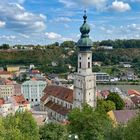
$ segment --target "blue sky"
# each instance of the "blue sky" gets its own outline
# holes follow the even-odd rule
[[[79,28],[83,22],[82,18],[84,9],[87,9],[88,21],[91,27],[90,37],[93,41],[109,39],[130,39],[134,38],[139,39],[140,37],[140,0],[4,0],[0,2],[0,44],[6,43],[13,44],[47,44],[52,43],[57,41],[62,42],[66,40],[72,40],[77,41],[80,35]]]

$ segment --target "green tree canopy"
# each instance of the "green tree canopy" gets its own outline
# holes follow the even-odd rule
[[[111,122],[106,113],[98,111],[96,111],[91,107],[87,106],[89,105],[84,105],[81,110],[77,108],[72,110],[68,116],[68,120],[70,121],[70,126],[69,124],[68,128],[71,133],[71,134],[75,134],[78,135],[80,140],[104,140],[108,133],[112,127],[112,126]]]
[[[107,98],[107,100],[109,100],[115,103],[116,109],[119,110],[123,109],[125,105],[125,104],[122,98],[116,93],[110,93]]]
[[[106,100],[98,100],[97,104],[97,108],[100,110],[102,110],[106,112],[108,112],[112,110],[115,110],[116,109],[115,104],[115,103],[109,100],[105,101]]]
[[[7,117],[3,118],[1,118],[0,123],[1,127],[0,128],[0,138],[2,138],[2,140],[39,140],[39,130],[36,123],[33,118],[31,114],[32,113],[26,112],[22,113],[17,113],[14,115],[8,115]]]
[[[63,44],[62,42],[60,46],[64,48],[74,48],[75,46],[75,42],[73,41],[64,41]]]
[[[56,123],[51,123],[47,124],[43,125],[45,126],[40,127],[40,133],[39,131],[40,135],[40,139],[43,140],[66,140],[68,136],[67,134],[67,130],[66,127],[60,124]]]

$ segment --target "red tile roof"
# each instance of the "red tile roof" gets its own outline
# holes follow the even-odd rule
[[[128,90],[128,94],[131,95],[135,95],[140,96],[140,93],[138,91],[134,90]]]
[[[32,72],[31,70],[32,74],[39,74],[41,72],[38,70],[32,70]]]
[[[71,109],[68,109],[64,107],[61,105],[59,105],[51,101],[50,101],[47,103],[46,103],[45,107],[46,106],[52,110],[58,113],[58,114],[62,114],[61,115],[65,116],[69,113]]]
[[[43,92],[46,94],[41,98],[41,102],[42,100],[44,102],[50,95],[60,99],[64,100],[68,102],[73,103],[73,90],[63,87],[57,86],[46,86],[46,87]]]
[[[8,75],[12,73],[5,71],[0,71],[0,75]]]
[[[0,98],[0,106],[4,104],[5,102],[3,98]]]
[[[28,104],[30,103],[26,100],[25,99],[22,95],[16,95],[18,96],[14,95],[13,98],[16,102],[16,103],[21,104]]]

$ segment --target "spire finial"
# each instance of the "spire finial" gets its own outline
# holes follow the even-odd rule
[[[84,14],[83,19],[84,17],[84,23],[86,23],[87,15],[86,16],[87,11],[85,10],[84,9]]]

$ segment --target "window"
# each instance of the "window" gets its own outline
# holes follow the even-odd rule
[[[32,102],[35,100],[31,99]]]
[[[88,62],[88,68],[90,68],[90,62]]]
[[[91,57],[88,57],[88,61],[90,58]]]
[[[81,62],[79,62],[79,68],[81,68]]]
[[[81,60],[81,57],[78,58]]]
[[[37,102],[38,100],[39,99],[34,100]]]

